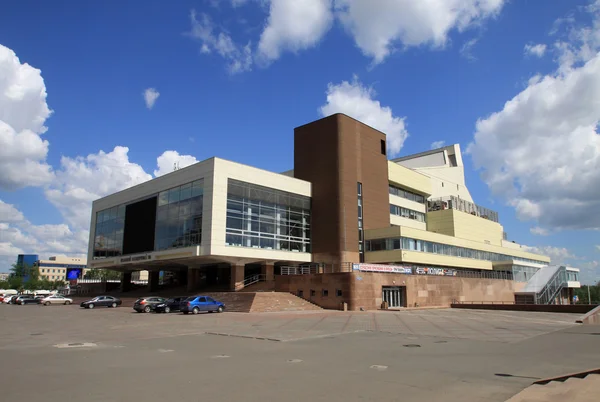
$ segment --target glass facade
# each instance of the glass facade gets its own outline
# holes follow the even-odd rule
[[[123,249],[123,240],[125,216],[125,203],[111,208],[97,212],[96,217],[96,222],[94,244],[94,249],[93,258],[102,258],[118,256],[122,255]]]
[[[528,282],[531,278],[540,268],[530,267],[518,265],[511,265],[512,269],[513,279],[518,282]]]
[[[405,208],[391,204],[390,205],[390,214],[410,219],[416,220],[420,222],[425,222],[425,214],[420,212]]]
[[[231,246],[248,247],[300,252],[310,252],[310,198],[282,191],[235,180],[228,178],[226,234],[226,245]]]
[[[409,200],[423,204],[425,203],[425,197],[416,193],[391,185],[389,185],[389,193]]]
[[[491,261],[507,261],[512,260],[547,265],[546,262],[490,252],[426,241],[403,237],[398,238],[376,239],[366,241],[367,251],[394,250],[401,250],[417,251],[459,257]]]
[[[200,245],[201,241],[203,200],[203,179],[179,186],[159,193],[157,203],[157,209],[155,235],[155,251],[196,245]]]
[[[359,242],[358,246],[359,252],[359,259],[361,263],[364,262],[364,243],[363,220],[363,200],[362,187],[362,183],[357,183],[358,207],[358,236]]]
[[[579,273],[575,271],[566,271],[567,277],[567,281],[579,281]]]

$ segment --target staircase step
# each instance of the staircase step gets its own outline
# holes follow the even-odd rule
[[[252,305],[251,312],[272,312],[295,311],[315,311],[322,310],[321,308],[301,298],[286,292],[266,292],[262,293],[256,293],[254,301]]]

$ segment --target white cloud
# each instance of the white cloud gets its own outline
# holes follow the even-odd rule
[[[600,135],[598,131],[600,116],[600,53],[595,53],[593,57],[588,56],[588,50],[600,44],[600,7],[594,10],[592,27],[579,28],[572,42],[564,46],[556,72],[545,76],[537,76],[530,80],[527,88],[506,103],[503,109],[477,122],[474,140],[466,150],[472,155],[475,166],[482,169],[482,177],[494,193],[505,196],[509,204],[515,207],[518,217],[523,220],[536,220],[540,226],[550,230],[573,229],[600,229],[600,214],[589,212],[600,210]]]
[[[160,95],[160,93],[154,88],[148,88],[143,92],[143,96],[145,101],[146,106],[148,109],[152,109],[156,101]]]
[[[56,173],[56,179],[45,193],[46,197],[62,214],[68,224],[77,231],[89,229],[90,221],[91,206],[93,201],[104,196],[144,182],[153,178],[140,165],[130,162],[127,147],[117,146],[110,152],[100,151],[96,154],[91,154],[86,157],[80,157],[73,158],[65,157],[61,158],[61,168]]]
[[[222,57],[228,62],[228,69],[229,73],[234,74],[251,70],[253,60],[251,46],[251,42],[244,46],[234,43],[230,35],[225,32],[214,33],[215,27],[208,15],[204,14],[198,16],[195,10],[192,10],[190,16],[192,28],[188,35],[200,42],[201,46],[200,51],[204,54],[208,54],[215,52]]]
[[[16,208],[12,205],[4,202],[0,199],[0,222],[5,223],[10,223],[23,221],[24,217],[22,213]]]
[[[547,46],[546,44],[537,44],[533,45],[529,44],[526,44],[524,48],[524,52],[526,56],[534,56],[540,58],[544,56]]]
[[[535,235],[546,236],[550,234],[549,230],[546,229],[538,226],[537,226],[530,228],[530,233],[534,234]]]
[[[523,246],[524,250],[532,253],[544,255],[551,258],[551,265],[567,265],[569,260],[581,260],[582,258],[577,256],[573,254],[566,248],[557,247],[551,246]]]
[[[460,50],[460,55],[469,61],[476,61],[477,59],[473,54],[472,52],[473,48],[477,43],[479,39],[478,38],[474,38],[464,43]]]
[[[157,158],[157,170],[154,170],[154,176],[157,177],[174,171],[175,164],[180,169],[196,163],[199,161],[196,158],[190,155],[181,155],[176,151],[166,151]]]
[[[344,81],[339,84],[335,84],[329,83],[326,94],[327,98],[327,102],[319,108],[319,113],[323,116],[328,116],[337,113],[343,113],[360,121],[386,134],[387,138],[388,155],[393,157],[399,153],[405,141],[409,134],[405,127],[405,117],[398,117],[394,115],[390,107],[381,105],[379,101],[373,99],[376,94],[372,88],[364,86],[355,76],[352,82]]]
[[[53,176],[51,167],[46,163],[49,142],[40,137],[47,129],[44,125],[51,112],[46,102],[46,89],[40,70],[32,67],[26,63],[22,63],[12,50],[0,44],[0,189],[12,190],[28,186],[37,186],[45,184],[52,180]]]
[[[480,24],[485,20],[498,14],[504,5],[505,0],[391,0],[381,1],[375,6],[370,1],[356,0],[336,0],[335,7],[338,17],[354,39],[356,44],[366,56],[373,58],[374,63],[380,63],[394,51],[396,46],[405,47],[427,45],[437,48],[445,46],[448,40],[448,35],[451,30],[463,31],[472,26]]]
[[[443,147],[445,145],[445,141],[443,140],[438,140],[440,141],[435,141],[431,143],[430,148],[433,149],[437,149]]]
[[[600,251],[600,245],[596,245],[595,248],[598,250],[596,251]]]
[[[581,8],[588,16],[591,16],[591,21],[589,25],[585,25],[577,24],[576,19],[572,16],[562,19],[557,20],[555,24],[560,21],[554,33],[554,35],[562,23],[564,27],[565,33],[564,38],[555,42],[554,47],[558,54],[558,58],[560,65],[560,71],[567,71],[573,67],[577,67],[595,57],[600,48],[600,0],[596,0],[585,7]]]
[[[332,5],[332,0],[271,0],[269,17],[264,30],[261,35],[258,47],[258,52],[261,58],[268,62],[279,58],[282,51],[288,50],[294,52],[315,46],[329,30],[333,22]]]

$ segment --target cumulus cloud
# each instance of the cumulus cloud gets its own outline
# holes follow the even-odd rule
[[[526,251],[537,254],[545,255],[551,259],[551,264],[556,265],[568,265],[568,261],[577,260],[583,259],[574,254],[569,250],[565,248],[550,246],[522,246]]]
[[[494,193],[505,196],[509,204],[514,207],[520,219],[537,221],[540,226],[550,230],[573,229],[600,229],[600,214],[590,213],[600,209],[600,135],[598,131],[600,119],[600,62],[600,31],[600,0],[597,9],[592,8],[594,20],[591,27],[578,28],[578,34],[570,33],[574,40],[562,48],[566,56],[558,58],[559,64],[555,72],[544,76],[535,76],[524,90],[515,96],[504,105],[503,109],[477,121],[474,139],[467,149],[477,167],[482,170],[482,177]],[[587,55],[593,47],[596,52],[593,57]]]
[[[41,258],[46,258],[52,255],[69,255],[73,257],[84,257],[88,243],[87,231],[74,232],[65,224],[53,224],[35,225],[25,218],[22,212],[13,205],[0,201],[0,270],[8,270],[11,264],[15,262],[17,254],[26,253],[32,253],[39,254]]]
[[[204,54],[209,54],[215,52],[226,60],[228,64],[227,68],[230,74],[235,74],[251,70],[253,60],[251,46],[250,42],[243,46],[235,43],[229,34],[223,31],[216,33],[216,28],[208,15],[206,14],[197,15],[196,11],[192,10],[190,14],[192,28],[188,35],[198,41],[201,45],[200,51]]]
[[[526,56],[534,56],[539,58],[543,57],[546,51],[547,45],[543,44],[536,44],[534,45],[530,44],[526,44],[524,48],[524,52]]]
[[[600,251],[600,245],[596,245],[595,248],[598,250],[596,251]]]
[[[319,108],[319,113],[323,116],[328,116],[337,113],[343,113],[360,121],[386,134],[387,138],[388,155],[393,157],[399,153],[405,141],[409,134],[405,127],[405,117],[399,117],[394,115],[391,108],[387,106],[382,106],[379,101],[374,99],[376,92],[370,87],[366,87],[355,76],[352,82],[344,81],[338,84],[329,83],[326,93],[326,103]]]
[[[431,143],[430,148],[433,149],[437,149],[443,147],[445,145],[445,141],[443,140],[438,140],[440,141],[435,141]]]
[[[181,155],[176,151],[169,150],[164,152],[157,159],[157,168],[154,172],[154,176],[157,177],[171,172],[176,168],[183,168],[198,162],[196,158],[190,155]]]
[[[51,181],[53,177],[52,169],[46,162],[49,143],[40,136],[48,129],[44,125],[51,112],[46,102],[46,88],[40,70],[33,67],[26,63],[22,63],[12,50],[0,44],[0,189],[13,190],[28,186],[37,186],[45,184]]]
[[[93,201],[104,196],[144,182],[153,178],[139,165],[129,161],[128,152],[130,148],[118,146],[108,153],[103,151],[83,157],[79,156],[74,158],[61,157],[61,166],[56,173],[56,179],[45,192],[46,197],[61,213],[67,222],[76,230],[89,230],[91,207]]]
[[[315,46],[329,30],[333,23],[332,0],[298,0],[294,1],[282,0],[270,0],[270,10],[267,22],[258,44],[258,54],[268,62],[279,58],[282,51],[288,50],[294,52]]]
[[[546,236],[550,234],[550,231],[544,228],[537,226],[530,228],[530,233],[534,234],[535,235]]]
[[[429,45],[435,48],[444,47],[448,41],[448,33],[453,30],[463,31],[473,26],[480,24],[487,19],[498,14],[504,5],[505,0],[390,0],[378,2],[377,6],[373,6],[372,2],[360,0],[335,0],[335,7],[337,16],[354,39],[356,44],[366,56],[371,57],[375,63],[380,63],[398,47],[402,48],[414,46]]]
[[[143,96],[145,101],[146,106],[148,109],[152,109],[156,101],[160,95],[160,93],[154,88],[148,88],[143,92]]]

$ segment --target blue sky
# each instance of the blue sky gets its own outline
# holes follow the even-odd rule
[[[6,271],[18,252],[85,254],[91,200],[166,172],[175,159],[184,164],[216,156],[275,171],[293,168],[293,128],[321,117],[324,110],[346,112],[387,132],[402,144],[397,156],[428,150],[434,141],[462,144],[467,182],[475,201],[498,211],[510,238],[545,251],[556,260],[583,268],[582,277],[600,281],[600,218],[588,217],[600,201],[585,189],[600,188],[600,151],[597,129],[599,112],[592,107],[600,98],[600,86],[594,76],[600,43],[600,3],[587,0],[546,2],[493,0],[460,2],[439,0],[432,9],[418,10],[418,0],[376,1],[366,10],[355,0],[313,0],[295,3],[275,0],[60,2],[9,0],[0,15],[0,45],[6,49],[0,60],[0,93],[10,88],[27,88],[25,100],[5,95],[0,107],[42,122],[47,131],[34,124],[13,122],[14,116],[0,116],[14,131],[2,140],[7,143],[0,173],[0,271]],[[22,129],[31,128],[37,137],[48,144],[15,141]],[[554,96],[583,102],[579,112],[566,111]],[[153,87],[159,94],[151,108],[146,104],[143,93]],[[558,120],[548,130],[542,126],[552,119]],[[22,71],[44,79],[38,82]],[[589,89],[584,93],[572,80]],[[42,103],[53,112],[45,114]],[[21,148],[35,147],[29,154]],[[39,95],[44,86],[48,97]]]

